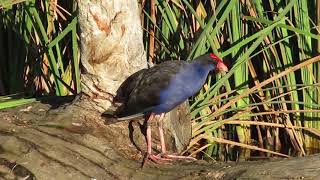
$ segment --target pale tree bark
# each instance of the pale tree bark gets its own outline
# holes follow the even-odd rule
[[[110,108],[112,100],[118,87],[127,76],[140,69],[147,67],[142,42],[142,35],[137,0],[106,0],[96,1],[80,0],[79,5],[79,18],[81,42],[81,55],[84,71],[82,77],[84,96],[80,96],[77,101],[73,101],[73,97],[55,97],[44,99],[39,102],[11,109],[0,111],[0,179],[60,179],[181,179],[279,179],[283,178],[290,179],[313,179],[320,175],[320,167],[319,156],[313,156],[308,158],[294,159],[284,161],[247,163],[210,163],[202,161],[190,162],[181,161],[165,165],[149,163],[142,169],[140,168],[145,149],[145,144],[143,119],[137,121],[116,123],[111,125],[106,125],[107,119],[101,118],[101,113]],[[181,152],[189,142],[191,135],[190,118],[185,104],[168,114],[165,123],[165,134],[168,144],[169,150],[173,152]],[[156,146],[152,148],[156,153],[159,148]],[[156,136],[154,144],[159,143]]]
[[[103,112],[109,108],[112,97],[116,92],[121,83],[130,75],[139,70],[147,67],[147,63],[142,40],[142,31],[137,1],[115,0],[103,0],[99,1],[81,0],[79,3],[79,17],[81,44],[81,59],[84,69],[82,76],[82,92],[91,97],[92,103],[96,110]]]
[[[112,0],[96,1],[84,0],[79,2],[79,17],[81,44],[81,59],[84,69],[82,76],[82,92],[90,99],[86,101],[81,101],[80,105],[89,109],[94,109],[102,113],[111,109],[116,109],[112,103],[113,98],[122,82],[130,75],[139,70],[147,67],[147,63],[143,45],[142,29],[140,19],[140,12],[138,8],[138,2],[133,0]],[[167,140],[173,142],[167,145],[180,153],[187,146],[191,138],[191,126],[190,117],[185,110],[176,111],[166,114],[164,126],[168,135]],[[185,102],[184,106],[188,105]]]

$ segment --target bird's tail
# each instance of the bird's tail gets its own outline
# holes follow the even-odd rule
[[[136,113],[138,114],[128,115],[130,116],[121,117],[116,120],[121,121],[131,120],[137,118],[145,116],[144,115],[144,113]]]
[[[104,122],[107,124],[112,124],[124,121],[135,119],[141,117],[145,116],[144,115],[144,113],[139,113],[127,116],[122,117],[118,117],[113,113],[115,112],[109,112],[107,111],[102,114],[102,117],[104,117],[106,121]]]

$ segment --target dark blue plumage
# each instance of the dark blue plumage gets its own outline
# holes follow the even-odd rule
[[[192,62],[194,63],[187,64],[179,69],[178,73],[171,77],[168,86],[160,91],[159,105],[155,106],[151,111],[157,114],[170,111],[171,110],[180,104],[185,101],[191,96],[198,92],[202,87],[206,80],[208,73],[215,68],[215,64],[210,64],[206,66],[202,65],[197,61]]]
[[[159,114],[168,112],[180,104],[199,91],[205,82],[209,72],[213,70],[224,70],[227,68],[219,58],[212,54],[208,54],[197,57],[190,63],[183,61],[167,61],[148,69],[142,69],[131,76],[123,83],[118,92],[118,95],[116,99],[122,99],[124,106],[118,114],[119,120],[124,120],[143,115],[147,115],[151,113]]]
[[[198,57],[190,63],[183,61],[167,61],[148,69],[143,69],[130,76],[121,86],[117,92],[116,101],[122,101],[123,105],[117,112],[117,121],[128,120],[141,116],[147,116],[147,128],[146,132],[147,146],[147,155],[143,164],[143,166],[148,158],[156,162],[172,158],[185,159],[193,159],[195,158],[180,156],[166,154],[166,150],[162,125],[162,121],[166,113],[170,111],[193,95],[199,91],[205,82],[209,72],[214,70],[219,71],[227,71],[228,69],[220,59],[213,54],[207,54]],[[162,156],[151,155],[151,130],[149,122],[154,120],[158,114],[159,132]]]

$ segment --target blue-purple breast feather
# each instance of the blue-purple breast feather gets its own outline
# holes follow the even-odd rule
[[[173,109],[180,104],[199,91],[205,82],[208,74],[210,71],[215,69],[216,62],[208,55],[204,55],[197,58],[190,63],[183,61],[167,61],[148,69],[143,69],[130,76],[119,88],[116,99],[123,101],[123,106],[118,113],[118,117],[136,116],[145,115],[152,113],[158,114],[167,112]]]

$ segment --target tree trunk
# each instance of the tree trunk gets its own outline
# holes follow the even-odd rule
[[[122,82],[130,75],[139,70],[147,67],[147,63],[144,51],[142,36],[142,31],[138,7],[138,2],[134,0],[105,0],[99,1],[81,0],[79,3],[79,19],[81,43],[81,60],[84,70],[82,74],[82,92],[91,98],[91,106],[102,113],[110,108],[112,99]]]
[[[91,109],[95,109],[101,113],[108,111],[116,109],[113,102],[113,98],[122,82],[130,75],[139,70],[147,67],[147,63],[142,42],[142,31],[140,19],[140,13],[138,7],[138,1],[132,0],[114,0],[94,1],[84,0],[79,2],[79,18],[81,42],[81,59],[84,69],[82,76],[82,93],[89,97],[87,101],[83,101],[77,105]],[[165,131],[167,135],[169,150],[174,150],[179,153],[188,145],[191,138],[191,119],[186,108],[187,102],[179,108],[184,110],[167,113],[164,123]],[[139,147],[139,149],[145,149],[145,147]]]

